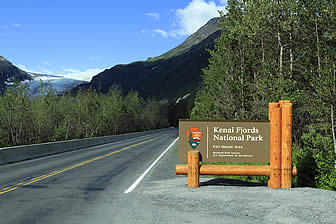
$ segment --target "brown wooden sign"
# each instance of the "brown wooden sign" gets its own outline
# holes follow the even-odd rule
[[[180,141],[180,160],[185,161],[186,152],[188,156],[188,164],[176,165],[176,174],[188,175],[188,188],[199,188],[199,175],[232,175],[255,176],[269,176],[268,185],[271,188],[291,188],[292,182],[292,176],[297,176],[297,170],[295,166],[292,166],[292,103],[288,100],[281,100],[278,102],[269,103],[269,116],[270,122],[266,121],[261,122],[255,121],[250,122],[244,121],[202,121],[180,120]],[[267,155],[267,151],[263,151],[269,147],[269,165],[210,165],[200,164],[201,159],[208,161],[212,154],[212,161],[221,161],[217,158],[223,158],[222,161],[235,162],[261,162],[263,157]],[[235,151],[236,148],[242,149],[239,151]],[[249,152],[251,148],[252,152]]]
[[[266,163],[270,161],[270,121],[223,121],[211,120],[207,121],[201,120],[179,120],[179,157],[180,161],[185,162],[187,161],[187,154],[189,150],[196,150],[200,151],[201,157],[201,161],[206,162],[262,162]]]

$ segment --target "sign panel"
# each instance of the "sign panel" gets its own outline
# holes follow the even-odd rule
[[[201,120],[179,120],[179,159],[183,162],[187,162],[187,152],[190,150],[199,150],[201,155],[201,161],[206,162],[261,162],[266,163],[270,161],[270,121],[223,121],[211,120],[207,121]]]

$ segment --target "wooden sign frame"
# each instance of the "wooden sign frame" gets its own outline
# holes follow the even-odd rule
[[[297,176],[297,170],[295,166],[292,166],[292,103],[288,100],[281,100],[277,103],[269,103],[270,136],[270,164],[265,166],[261,165],[200,165],[200,155],[199,151],[195,150],[188,151],[188,165],[176,165],[176,174],[188,175],[188,188],[195,188],[199,187],[199,175],[231,175],[254,176],[269,176],[268,186],[271,188],[292,188],[292,176]]]

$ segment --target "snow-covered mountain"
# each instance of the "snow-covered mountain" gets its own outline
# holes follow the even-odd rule
[[[55,90],[56,94],[60,94],[68,90],[70,90],[78,85],[88,83],[88,82],[80,80],[70,79],[72,78],[66,78],[62,76],[55,75],[51,75],[32,73],[28,72],[30,76],[34,79],[30,81],[28,80],[21,82],[28,85],[33,95],[36,96],[38,95],[38,91],[41,85],[41,79],[44,84],[50,85],[54,90]]]

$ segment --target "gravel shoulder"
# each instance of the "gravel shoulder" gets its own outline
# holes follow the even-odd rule
[[[141,204],[148,219],[149,223],[336,223],[336,192],[325,190],[309,188],[271,189],[262,184],[245,182],[240,180],[207,178],[201,177],[201,187],[196,189],[189,189],[187,186],[187,176],[179,176],[175,175],[175,164],[178,163],[177,158],[177,145],[170,153],[165,156],[136,191],[132,203]]]
[[[300,223],[336,223],[336,192],[324,190],[308,188],[278,189],[270,189],[262,184],[245,182],[239,180],[208,178],[201,177],[201,188],[191,189],[187,188],[187,176],[176,176],[175,171],[175,165],[179,163],[177,153],[177,145],[169,150],[131,193],[126,194],[118,190],[114,184],[108,185],[105,190],[92,195],[93,199],[82,203],[80,209],[74,209],[66,217],[62,217],[63,223],[84,224],[100,223],[98,224],[124,223],[141,224],[164,223],[178,224],[189,223],[213,224],[220,223],[266,223]],[[53,222],[43,222],[46,223],[59,223],[59,216],[53,216]],[[116,183],[123,178],[119,176],[112,183]],[[169,141],[173,141],[177,136],[173,136]],[[136,179],[135,177],[127,176],[128,179]]]

